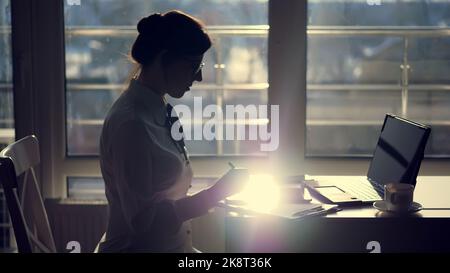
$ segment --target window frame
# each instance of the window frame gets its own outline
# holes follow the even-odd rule
[[[32,133],[36,134],[40,142],[41,154],[41,164],[38,170],[44,196],[48,198],[65,198],[67,191],[67,176],[101,176],[98,158],[66,158],[65,116],[65,40],[63,0],[34,1],[30,0],[14,0],[12,6],[14,98],[16,140]],[[366,175],[370,160],[366,158],[305,158],[306,117],[306,33],[307,1],[287,0],[283,1],[269,0],[268,73],[268,104],[280,106],[280,136],[279,149],[266,157],[232,156],[217,157],[212,156],[191,158],[195,177],[217,177],[228,169],[227,162],[231,160],[237,165],[248,167],[251,171],[272,170],[277,174],[288,175],[308,174],[323,175]],[[420,175],[450,175],[449,159],[424,159]]]

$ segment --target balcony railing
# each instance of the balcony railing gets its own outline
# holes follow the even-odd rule
[[[307,84],[307,90],[311,92],[318,91],[343,91],[357,90],[362,92],[367,91],[401,91],[402,97],[402,115],[407,116],[409,91],[450,91],[450,84],[409,84],[409,73],[410,65],[408,57],[408,43],[410,38],[425,37],[450,37],[450,28],[432,27],[407,27],[385,26],[307,26],[307,36],[348,37],[370,36],[391,37],[398,37],[403,38],[403,62],[398,65],[402,67],[401,79],[402,83],[398,85],[394,84]],[[67,26],[66,35],[85,36],[133,37],[137,34],[135,26]],[[270,30],[269,25],[259,25],[255,26],[211,26],[206,29],[213,36],[219,37],[226,36],[242,36],[267,37]],[[193,90],[204,90],[217,91],[217,95],[221,96],[221,90],[244,90],[265,91],[269,88],[269,83],[235,84],[225,84],[220,81],[214,84],[199,84],[193,87]],[[120,91],[126,86],[120,84],[67,83],[68,92],[103,90]],[[381,123],[373,121],[330,120],[308,120],[306,125],[336,125],[341,124],[368,125]],[[86,122],[79,121],[75,123],[99,126],[102,120],[86,120]],[[447,120],[433,120],[425,123],[436,125],[450,125]],[[0,92],[12,88],[12,83],[1,83]],[[10,34],[11,27],[0,27],[0,34]],[[2,130],[3,138],[6,131]],[[223,102],[222,97],[217,100]],[[4,118],[1,122],[7,122]],[[219,64],[223,61],[218,59]],[[219,74],[221,69],[217,69]]]

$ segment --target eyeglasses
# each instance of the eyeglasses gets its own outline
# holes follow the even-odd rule
[[[205,62],[200,62],[197,66],[197,63],[199,60],[192,59],[186,56],[183,56],[182,58],[187,61],[191,63],[193,67],[193,75],[195,76],[202,70],[205,65]]]
[[[202,69],[205,65],[205,63],[203,62],[201,62],[198,67],[198,68],[194,70],[194,75],[197,75]]]

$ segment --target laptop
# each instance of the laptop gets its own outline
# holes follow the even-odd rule
[[[383,199],[384,191],[384,185],[390,183],[407,183],[416,186],[416,180],[424,154],[424,150],[431,130],[428,126],[421,124],[390,114],[386,114],[377,145],[374,152],[367,175],[365,179],[354,177],[344,177],[330,181],[325,181],[328,179],[309,177],[305,177],[305,185],[310,191],[313,196],[335,204],[344,205],[350,205],[371,204],[375,201]]]

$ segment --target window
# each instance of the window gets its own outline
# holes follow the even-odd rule
[[[232,0],[153,1],[99,0],[95,1],[65,1],[64,10],[65,25],[66,75],[66,118],[67,156],[98,156],[98,141],[105,115],[124,87],[131,65],[126,56],[137,34],[135,25],[139,19],[155,12],[163,12],[173,9],[180,9],[203,20],[213,38],[213,48],[209,50],[205,56],[206,65],[203,70],[203,82],[195,84],[191,91],[180,100],[171,101],[175,104],[183,104],[193,107],[195,97],[202,97],[203,105],[214,104],[224,107],[228,104],[244,104],[266,105],[268,84],[267,65],[268,1],[254,0]],[[259,141],[226,141],[188,140],[186,143],[191,155],[224,155],[259,154]],[[202,127],[206,120],[202,119],[182,119],[183,126]],[[265,120],[256,120],[256,122],[265,122]],[[241,121],[236,122],[251,122],[247,120]]]
[[[328,1],[312,0],[308,2],[307,35],[307,92],[306,155],[311,157],[318,156],[371,156],[386,112],[391,113],[433,126],[432,131],[426,150],[426,157],[450,157],[450,145],[447,137],[450,132],[450,61],[450,10],[448,1],[435,0],[425,1]]]
[[[14,129],[13,93],[12,76],[12,59],[11,36],[11,28],[10,7],[9,0],[0,0],[0,150],[8,144],[13,142],[15,138]]]
[[[35,107],[23,121],[16,118],[16,128],[36,132],[42,137],[41,147],[44,159],[41,181],[47,181],[42,190],[46,197],[66,197],[70,186],[67,180],[85,177],[102,177],[98,165],[98,139],[105,114],[124,88],[124,84],[130,70],[127,54],[137,34],[135,27],[137,20],[154,12],[179,8],[204,20],[214,40],[214,46],[206,56],[203,83],[197,83],[191,92],[178,102],[191,106],[194,96],[201,96],[206,104],[262,104],[279,105],[280,134],[279,149],[262,157],[255,157],[260,147],[257,142],[239,141],[187,141],[191,155],[207,155],[211,157],[192,157],[192,164],[196,177],[211,177],[219,175],[227,168],[228,155],[253,155],[232,158],[237,164],[255,170],[279,169],[282,174],[364,174],[369,162],[368,158],[351,159],[340,156],[363,157],[371,154],[384,112],[407,113],[406,117],[434,125],[426,155],[447,157],[449,148],[446,142],[449,116],[448,103],[448,17],[447,1],[387,1],[369,1],[225,0],[135,0],[62,0],[58,1],[27,1],[29,8],[15,11],[25,23],[20,25],[25,29],[30,25],[46,38],[41,39],[35,35],[23,35],[23,49],[26,54],[25,76],[33,86],[22,88],[22,95],[31,99],[21,104],[25,110]],[[447,160],[427,161],[421,170],[422,175],[449,175]],[[408,38],[406,60],[410,67],[406,78],[400,66],[404,63],[405,34]],[[182,118],[183,125],[201,126],[205,119],[187,120]],[[45,72],[35,68],[46,67]],[[54,58],[45,58],[53,53]]]
[[[13,97],[12,70],[12,59],[11,36],[11,25],[10,0],[0,0],[0,151],[9,144],[13,142],[15,138],[14,125]],[[9,218],[9,213],[6,205],[6,201],[1,186],[0,188],[0,251],[10,247],[10,234],[11,228]]]

